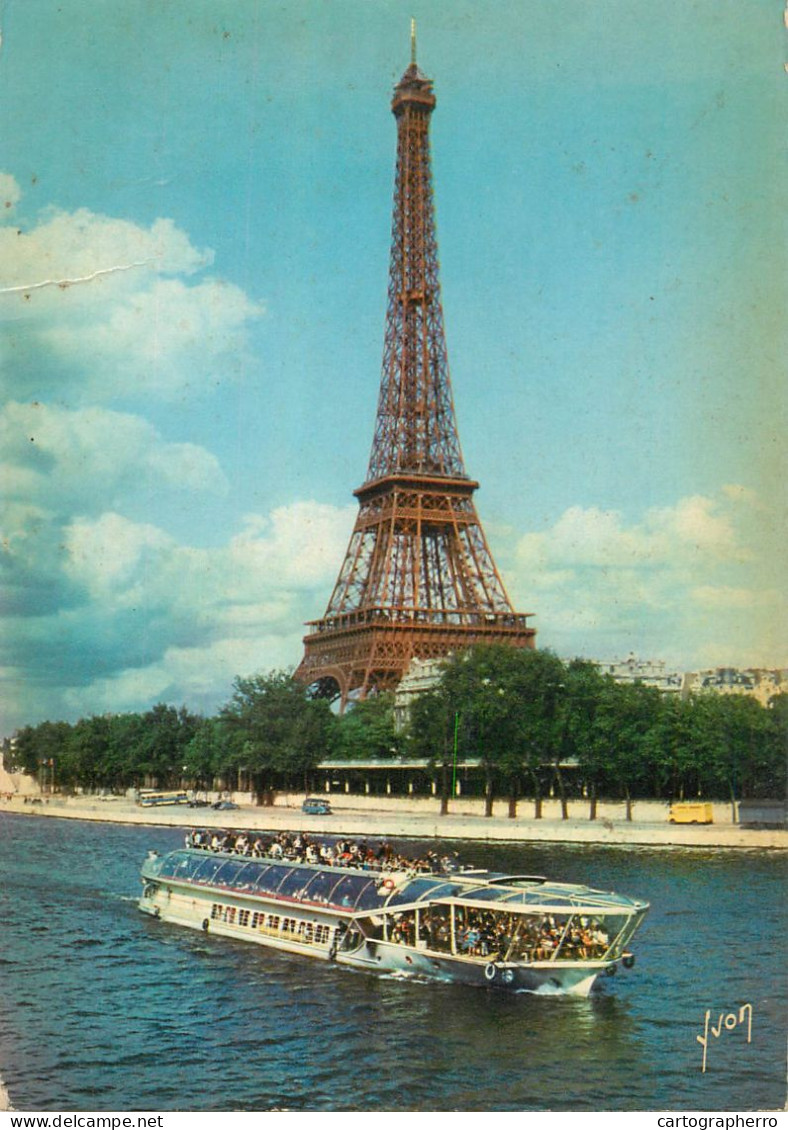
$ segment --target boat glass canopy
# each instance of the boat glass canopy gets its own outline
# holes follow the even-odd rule
[[[570,913],[580,910],[597,914],[632,914],[645,906],[628,898],[588,888],[548,882],[535,876],[532,884],[522,878],[514,885],[507,885],[506,878],[481,872],[408,876],[401,873],[385,874],[375,870],[306,866],[302,864],[234,856],[223,853],[209,855],[186,848],[146,861],[147,878],[160,878],[218,887],[239,892],[266,894],[353,912],[388,910],[437,901],[459,905],[494,907],[522,913]]]
[[[381,884],[381,875],[365,871],[350,872],[341,868],[319,868],[275,863],[265,860],[232,859],[225,855],[205,857],[203,852],[197,853],[184,849],[155,860],[149,860],[147,865],[148,877],[167,878],[251,893],[272,894],[301,901],[333,906],[352,911],[380,909],[392,892]]]

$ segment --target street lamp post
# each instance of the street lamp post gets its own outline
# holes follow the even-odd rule
[[[457,765],[458,742],[459,712],[455,711],[454,718],[453,745],[453,757],[452,784],[451,793],[453,799],[456,795]]]

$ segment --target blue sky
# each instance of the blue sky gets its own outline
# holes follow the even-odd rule
[[[561,654],[613,658],[632,651],[688,669],[716,665],[785,665],[785,486],[784,33],[782,7],[771,0],[601,0],[595,4],[448,0],[168,0],[6,0],[1,9],[0,350],[4,576],[2,734],[25,722],[147,707],[163,700],[210,712],[229,697],[233,676],[298,663],[304,622],[323,613],[351,531],[372,437],[383,337],[396,134],[390,92],[409,61],[409,18],[418,20],[419,60],[438,94],[432,138],[443,297],[453,387],[466,468],[482,484],[476,501],[491,547],[517,609],[534,612],[539,644]]]

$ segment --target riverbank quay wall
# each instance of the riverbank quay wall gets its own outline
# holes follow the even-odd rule
[[[277,803],[270,807],[243,806],[231,811],[176,806],[146,810],[126,800],[101,801],[89,798],[62,798],[55,796],[28,805],[20,798],[0,801],[0,820],[6,811],[35,818],[67,818],[101,822],[176,827],[230,828],[269,832],[302,830],[317,836],[323,835],[428,840],[432,839],[521,843],[565,843],[676,848],[714,848],[788,850],[788,829],[743,828],[730,822],[696,826],[668,824],[665,805],[647,801],[635,806],[633,822],[624,820],[623,805],[615,820],[606,815],[592,821],[579,810],[564,821],[550,809],[541,819],[534,819],[525,806],[516,819],[509,819],[502,811],[488,818],[464,809],[441,816],[434,801],[428,808],[402,801],[393,801],[385,808],[360,807],[357,803],[361,798],[352,798],[353,806],[335,804],[332,816],[308,816],[301,812],[300,804]]]

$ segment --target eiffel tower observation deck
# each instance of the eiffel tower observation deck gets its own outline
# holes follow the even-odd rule
[[[435,659],[485,641],[533,649],[536,637],[524,614],[515,612],[496,568],[472,499],[479,484],[466,475],[458,434],[451,389],[441,302],[428,127],[436,102],[432,82],[418,68],[413,30],[411,61],[395,89],[391,107],[397,123],[397,153],[387,311],[380,391],[366,482],[355,491],[360,511],[324,617],[308,624],[304,656],[295,677],[316,686],[319,693],[340,698],[342,708],[353,698],[396,687],[413,659]]]

